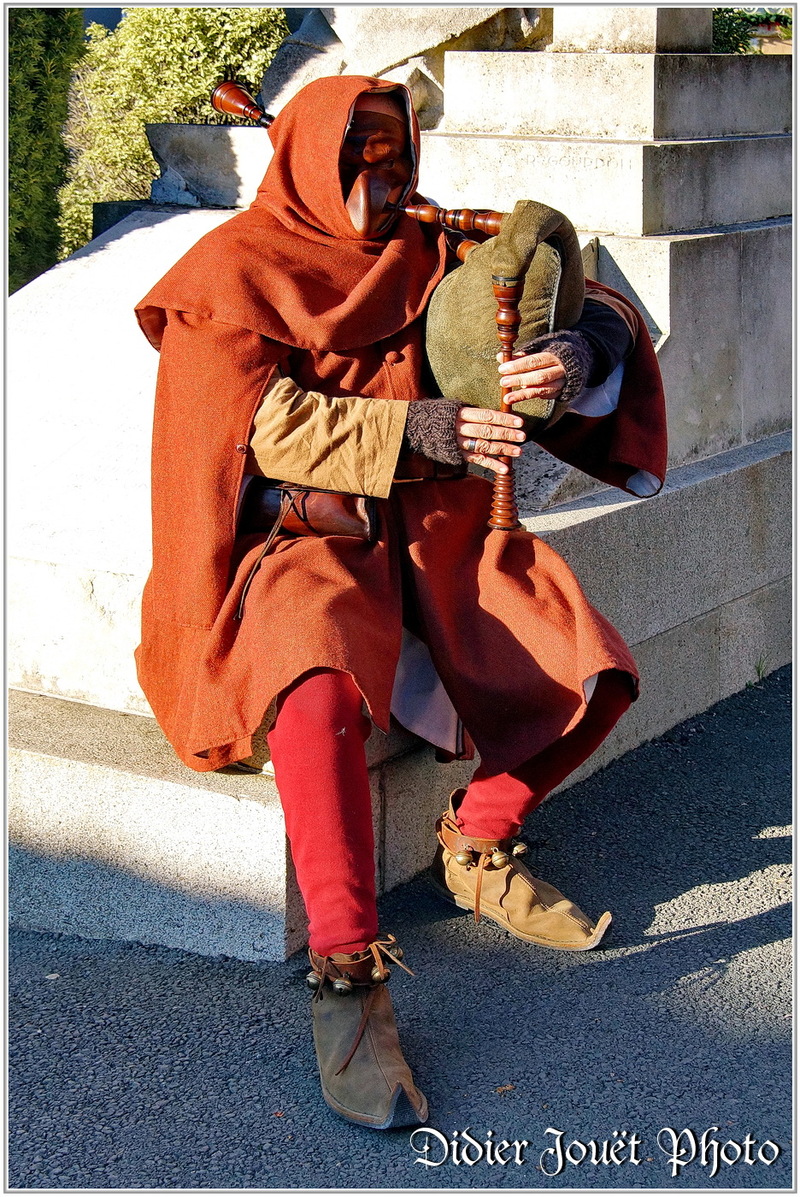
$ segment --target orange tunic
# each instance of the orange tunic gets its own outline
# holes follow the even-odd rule
[[[542,541],[526,531],[490,533],[486,525],[492,487],[483,478],[397,483],[386,500],[379,500],[380,536],[376,545],[345,537],[280,538],[255,575],[240,623],[233,619],[244,582],[265,538],[255,535],[235,540],[235,513],[252,419],[280,348],[256,334],[206,319],[192,321],[172,315],[163,340],[154,447],[154,565],[144,598],[142,643],[137,654],[140,680],[158,719],[182,760],[195,769],[209,770],[245,757],[271,698],[308,669],[321,666],[349,671],[362,691],[375,724],[388,731],[391,693],[402,633],[404,581],[408,624],[425,638],[442,681],[484,761],[491,770],[509,770],[559,737],[579,719],[585,706],[582,682],[604,668],[620,668],[637,677],[635,664],[619,634],[586,600],[568,565]],[[412,401],[420,396],[418,322],[396,337],[354,353],[342,382],[343,391]],[[325,355],[310,355],[302,382],[325,387]],[[640,452],[625,468],[660,472],[653,453]],[[623,390],[620,415],[581,423],[614,426],[628,407]],[[341,373],[339,355],[331,368]]]

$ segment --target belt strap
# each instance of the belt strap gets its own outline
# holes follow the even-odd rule
[[[234,615],[234,620],[238,621],[242,620],[246,596],[263,559],[272,545],[291,506],[291,496],[285,491],[281,497],[279,510],[274,524],[270,531],[264,544],[245,581],[237,609]]]

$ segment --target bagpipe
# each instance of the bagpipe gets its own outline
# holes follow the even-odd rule
[[[581,316],[585,285],[582,257],[574,227],[563,213],[533,200],[522,200],[508,214],[491,210],[443,209],[429,204],[401,205],[397,211],[422,223],[433,223],[461,233],[477,232],[489,236],[484,242],[462,238],[455,249],[462,265],[445,276],[434,290],[427,309],[425,340],[427,356],[442,396],[461,400],[467,405],[520,414],[529,436],[554,424],[567,406],[557,398],[532,398],[513,404],[508,401],[514,383],[498,385],[497,360],[510,361],[517,341],[524,346],[547,332],[572,327]],[[268,129],[273,119],[240,84],[224,80],[211,93],[211,105],[221,114],[239,116]],[[489,527],[510,531],[520,526],[514,494],[513,459],[501,455],[508,473],[495,475]]]

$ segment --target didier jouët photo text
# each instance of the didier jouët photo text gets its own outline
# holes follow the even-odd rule
[[[720,1171],[734,1166],[769,1167],[780,1157],[781,1147],[769,1138],[761,1141],[750,1133],[737,1137],[727,1137],[717,1125],[700,1131],[662,1127],[651,1141],[636,1132],[615,1129],[608,1138],[579,1138],[557,1128],[547,1127],[538,1143],[528,1139],[508,1139],[490,1128],[482,1137],[467,1128],[446,1133],[427,1126],[415,1129],[410,1136],[410,1146],[416,1154],[415,1162],[427,1168],[484,1165],[496,1167],[533,1166],[549,1176],[557,1176],[569,1168],[605,1167],[609,1168],[634,1167],[662,1162],[667,1165],[673,1178],[680,1176],[685,1167],[705,1169],[707,1177],[715,1177]]]

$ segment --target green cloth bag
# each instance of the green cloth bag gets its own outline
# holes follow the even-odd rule
[[[571,327],[581,317],[585,288],[583,264],[577,236],[571,222],[560,212],[534,200],[519,201],[512,212],[504,216],[499,234],[471,251],[465,262],[439,282],[429,303],[426,320],[426,354],[443,397],[476,407],[499,409],[501,394],[496,357],[499,348],[495,320],[497,305],[492,288],[492,275],[510,278],[524,276],[524,286],[519,308],[521,319],[516,345],[523,347],[544,333]],[[528,434],[547,428],[562,414],[566,405],[552,399],[533,398],[514,405],[514,412],[524,417]]]

